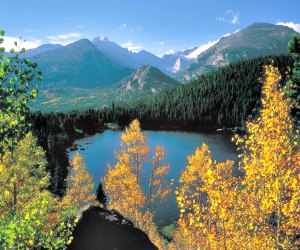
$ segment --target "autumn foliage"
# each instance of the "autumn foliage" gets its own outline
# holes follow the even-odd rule
[[[134,120],[121,135],[121,149],[115,153],[117,161],[116,165],[112,166],[108,163],[108,169],[107,174],[103,179],[106,193],[109,199],[108,206],[117,210],[130,220],[134,222],[135,226],[140,227],[148,233],[154,242],[159,244],[160,238],[156,232],[155,226],[153,222],[154,214],[154,203],[165,199],[171,190],[164,179],[170,168],[169,164],[162,164],[165,155],[163,147],[157,146],[155,149],[154,156],[149,161],[148,156],[150,152],[150,148],[147,144],[147,137],[141,130],[138,120]],[[146,180],[148,182],[148,191],[142,189],[141,180],[146,181],[143,172],[146,167],[151,167],[151,174],[150,178]]]
[[[73,214],[77,212],[82,208],[88,205],[92,205],[96,197],[91,193],[94,187],[94,184],[91,176],[86,169],[86,167],[81,157],[77,151],[73,158],[70,162],[70,172],[66,180],[67,186],[66,195],[61,199],[60,206],[66,209],[73,210],[68,212]]]
[[[43,247],[45,249],[66,249],[66,245],[71,242],[72,238],[71,234],[74,226],[74,219],[71,219],[69,214],[59,208],[57,198],[47,190],[50,176],[45,170],[46,163],[45,154],[41,147],[37,146],[37,139],[29,132],[16,146],[12,151],[6,151],[0,161],[0,249],[35,249]]]
[[[236,179],[232,176],[233,161],[227,161],[223,163],[213,163],[210,152],[207,145],[203,144],[201,148],[197,148],[194,154],[188,157],[188,165],[185,171],[183,171],[179,182],[183,184],[174,192],[177,194],[177,202],[180,209],[180,217],[178,221],[178,229],[175,236],[176,247],[183,249],[193,249],[197,248],[204,249],[231,249],[233,244],[232,237],[234,213],[232,209],[235,203],[235,192],[237,184]]]
[[[298,144],[298,132],[294,128],[290,114],[291,105],[279,86],[280,76],[278,69],[271,66],[266,66],[261,101],[262,107],[258,116],[246,123],[247,134],[243,136],[235,135],[234,139],[239,147],[240,155],[239,168],[243,175],[237,178],[232,174],[233,162],[213,163],[208,147],[204,144],[195,151],[194,155],[188,156],[189,164],[180,179],[181,186],[176,191],[178,205],[180,209],[180,217],[178,221],[178,227],[174,234],[174,241],[170,246],[177,249],[298,249],[299,245],[298,239],[300,230],[300,156]]]
[[[262,107],[259,117],[246,123],[248,134],[244,137],[236,137],[237,142],[242,151],[240,163],[240,167],[245,173],[245,177],[241,184],[243,188],[239,191],[239,200],[238,204],[239,218],[237,224],[243,247],[247,248],[264,249],[295,249],[297,244],[295,236],[299,234],[300,226],[300,155],[297,136],[298,132],[294,130],[290,112],[291,106],[289,101],[285,98],[284,94],[279,85],[280,75],[277,69],[271,66],[265,66],[266,74],[262,94]]]

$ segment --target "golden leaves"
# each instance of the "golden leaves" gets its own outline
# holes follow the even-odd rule
[[[117,161],[115,166],[108,165],[108,171],[103,180],[106,192],[109,198],[109,205],[120,212],[126,217],[134,222],[135,225],[147,232],[151,240],[158,246],[164,245],[164,242],[156,231],[153,221],[153,217],[154,204],[164,200],[172,190],[163,178],[169,173],[170,164],[162,164],[165,155],[164,148],[160,146],[156,146],[152,159],[147,159],[151,149],[147,144],[147,137],[141,130],[138,120],[134,120],[125,130],[121,135],[121,147],[120,151],[115,153]],[[151,175],[148,181],[148,188],[147,196],[141,186],[142,172],[147,162],[151,165]],[[147,208],[146,213],[144,208]]]
[[[299,167],[299,151],[296,147],[297,144],[292,122],[289,112],[291,105],[284,95],[279,84],[281,78],[278,69],[271,66],[265,66],[266,75],[262,91],[262,108],[258,118],[251,120],[246,123],[247,130],[249,134],[247,138],[243,143],[237,135],[235,139],[243,151],[241,155],[241,167],[245,172],[245,178],[243,182],[246,188],[240,191],[238,197],[239,218],[235,224],[240,228],[242,242],[244,242],[245,246],[249,243],[255,248],[259,248],[263,245],[273,250],[279,244],[284,248],[289,248],[298,229],[294,225],[300,223],[299,217],[300,213],[299,180],[297,174]],[[272,219],[274,223],[266,223]],[[248,233],[253,229],[253,234]],[[282,240],[282,235],[286,236]]]
[[[60,207],[67,209],[71,209],[74,214],[78,212],[79,209],[85,206],[93,203],[95,199],[95,196],[91,194],[94,187],[94,184],[92,178],[87,171],[82,159],[82,158],[77,151],[70,163],[71,170],[66,180],[67,186],[66,194],[63,198],[60,203]]]
[[[6,152],[0,162],[1,169],[0,174],[0,229],[2,240],[0,244],[6,249],[22,249],[30,244],[30,248],[34,249],[44,247],[51,249],[58,248],[63,249],[68,241],[71,234],[71,227],[65,226],[63,227],[58,224],[67,217],[63,216],[65,211],[58,208],[58,199],[51,194],[47,189],[49,185],[49,179],[50,175],[45,171],[46,162],[44,152],[41,147],[37,146],[37,139],[29,132],[17,145],[15,149],[11,152]],[[6,230],[9,226],[10,230]]]
[[[284,95],[279,84],[281,77],[277,68],[265,66],[266,73],[262,91],[262,108],[257,118],[246,121],[247,134],[242,136],[234,135],[233,139],[237,144],[240,151],[239,158],[239,168],[244,174],[243,178],[235,178],[232,174],[233,162],[229,161],[220,163],[212,162],[208,147],[204,144],[201,148],[197,148],[194,154],[188,157],[188,165],[178,181],[183,185],[175,191],[180,214],[174,244],[181,247],[190,249],[297,249],[297,243],[293,238],[299,233],[300,225],[300,155],[298,145],[298,131],[294,130],[292,120],[289,113],[291,105]]]
[[[208,249],[206,248],[221,249],[225,241],[229,249],[233,243],[231,236],[226,234],[228,227],[232,228],[233,220],[228,220],[233,216],[233,212],[230,208],[234,202],[233,198],[234,189],[236,181],[232,174],[233,161],[229,161],[222,163],[213,162],[210,153],[208,146],[206,144],[202,144],[201,148],[197,148],[194,154],[188,157],[189,164],[183,172],[180,178],[182,186],[175,191],[177,203],[180,210],[180,219],[178,222],[179,227],[176,235],[175,233],[175,242],[183,241],[187,248],[199,248]]]

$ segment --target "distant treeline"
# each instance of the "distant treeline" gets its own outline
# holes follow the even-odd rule
[[[53,113],[45,114],[38,112],[31,115],[33,129],[39,139],[39,143],[46,151],[48,162],[48,168],[52,177],[50,190],[59,195],[63,195],[65,181],[68,171],[68,157],[65,150],[72,145],[75,140],[104,130],[104,124],[110,122],[118,123],[121,127],[128,125],[133,119],[138,118],[141,123],[142,129],[169,129],[196,130],[209,128],[242,126],[247,117],[255,112],[260,105],[261,84],[258,79],[263,75],[263,66],[271,62],[278,67],[283,77],[282,82],[286,80],[285,74],[287,67],[292,65],[292,59],[288,56],[268,56],[244,61],[228,65],[210,73],[205,74],[188,84],[185,84],[159,94],[135,101],[124,103],[113,104],[109,107],[84,111],[75,111],[68,113]]]

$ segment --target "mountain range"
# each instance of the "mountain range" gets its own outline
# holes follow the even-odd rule
[[[262,23],[255,23],[242,30],[222,38],[214,45],[199,55],[195,63],[191,64],[177,75],[177,79],[182,82],[186,82],[193,79],[201,74],[215,69],[233,62],[249,59],[261,56],[288,54],[288,43],[293,35],[298,33],[290,28],[285,26]]]
[[[27,57],[32,57],[38,64],[43,73],[43,82],[40,88],[41,96],[33,106],[36,109],[61,110],[103,106],[117,100],[122,100],[140,98],[160,92],[191,80],[202,74],[233,62],[261,56],[287,54],[287,45],[293,34],[298,34],[293,29],[283,26],[264,23],[255,23],[242,30],[221,38],[205,51],[199,52],[201,48],[195,47],[159,57],[147,51],[133,52],[109,40],[104,36],[97,37],[92,40],[82,39],[66,46],[56,45],[44,45],[26,52]]]
[[[80,86],[72,86],[65,84],[60,84],[52,85],[52,88],[46,87],[41,88],[35,101],[31,103],[31,108],[34,110],[40,110],[48,112],[55,111],[69,111],[77,109],[88,109],[98,107],[102,107],[117,101],[124,101],[142,98],[142,97],[158,93],[182,84],[154,67],[149,65],[145,65],[134,71],[131,75],[124,78],[118,82],[110,85],[100,87],[88,88]]]

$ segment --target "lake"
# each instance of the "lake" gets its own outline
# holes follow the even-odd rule
[[[172,193],[164,204],[159,206],[160,210],[156,212],[155,222],[161,227],[177,220],[178,216],[178,211],[174,192],[181,174],[181,171],[184,170],[187,164],[187,156],[193,154],[197,146],[199,148],[204,141],[210,148],[213,160],[222,161],[229,159],[233,160],[237,160],[236,146],[231,141],[231,135],[227,133],[201,133],[174,131],[144,131],[148,138],[148,144],[153,151],[156,144],[164,147],[166,153],[164,163],[170,163],[171,167],[167,179],[170,184],[171,179],[175,180]],[[116,160],[114,156],[114,151],[119,149],[120,142],[120,138],[122,131],[117,131],[107,130],[102,133],[98,134],[75,141],[75,143],[88,148],[85,150],[79,150],[80,155],[82,156],[85,163],[90,174],[93,175],[96,189],[101,177],[105,176],[107,172],[107,162],[112,165],[116,163]],[[76,151],[72,151],[68,154],[71,160]],[[144,175],[146,176],[149,172],[145,171]],[[146,182],[142,183],[142,185],[146,186]]]

